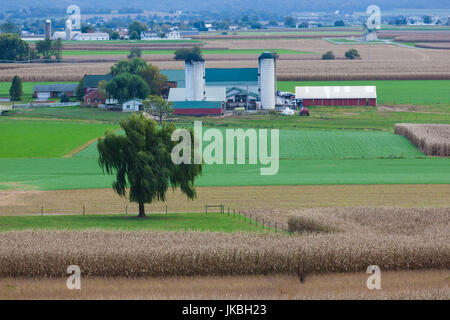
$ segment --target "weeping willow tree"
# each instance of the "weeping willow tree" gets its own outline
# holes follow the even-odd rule
[[[176,129],[173,124],[158,126],[156,122],[146,118],[142,115],[132,115],[129,119],[120,121],[120,125],[126,135],[118,135],[108,132],[104,138],[98,140],[99,157],[98,162],[104,173],[115,175],[115,180],[112,186],[114,191],[120,196],[128,199],[139,204],[139,218],[145,218],[145,204],[155,201],[165,201],[167,191],[170,185],[173,189],[179,188],[189,199],[194,199],[196,195],[194,180],[202,171],[202,164],[185,164],[175,165],[171,158],[171,152],[177,142],[171,141],[172,132]],[[194,137],[191,133],[191,145],[194,145]],[[191,156],[193,160],[193,151]]]

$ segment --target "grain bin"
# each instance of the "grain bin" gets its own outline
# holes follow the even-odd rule
[[[193,60],[185,60],[185,73],[186,101],[202,101],[205,96],[205,64],[203,60],[199,61]]]
[[[276,81],[276,68],[275,57],[273,53],[269,52],[264,52],[258,59],[258,89],[261,102],[261,109],[275,109],[275,105]]]
[[[50,20],[46,20],[45,24],[44,33],[45,35],[45,39],[48,40],[52,38],[51,27],[51,22]]]

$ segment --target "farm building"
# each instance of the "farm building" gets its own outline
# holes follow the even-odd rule
[[[92,91],[91,91],[87,94],[84,96],[83,101],[85,105],[93,106],[97,106],[105,104],[106,100],[104,93],[100,92],[100,91],[96,89]]]
[[[84,41],[90,41],[105,40],[109,40],[109,34],[107,33],[76,33],[72,38],[71,40]]]
[[[75,96],[76,89],[78,85],[76,84],[49,84],[45,85],[34,85],[33,97],[42,100],[46,100],[50,98],[60,97],[65,94],[66,96],[71,97]]]
[[[222,87],[207,87],[202,89],[201,97],[196,97],[186,92],[189,89],[185,88],[174,88],[170,90],[168,100],[173,103],[174,114],[179,115],[222,115],[226,97],[226,89]],[[186,98],[188,97],[194,97],[192,101]]]
[[[303,99],[303,106],[314,106],[312,105],[322,106],[376,106],[377,100],[376,86],[317,86],[312,87],[296,87],[295,92],[296,99]]]
[[[84,93],[85,95],[97,89],[98,87],[99,82],[104,81],[109,81],[115,78],[113,77],[115,76],[106,74],[107,75],[85,75],[83,79],[83,87]]]
[[[122,111],[127,112],[135,112],[140,111],[140,110],[143,105],[143,103],[141,99],[133,99],[128,101],[127,101],[122,104]]]
[[[247,110],[256,110],[260,108],[267,109],[275,109],[276,95],[275,58],[272,53],[265,52],[258,58],[259,68],[205,68],[205,61],[186,62],[185,66],[185,70],[162,70],[161,73],[167,76],[168,80],[174,87],[170,89],[169,96],[169,101],[219,101],[224,104],[223,111],[228,110],[233,110],[237,107],[243,107]],[[213,88],[221,88],[220,93],[220,99],[208,97],[208,90],[210,93]],[[180,90],[185,87],[187,90]]]

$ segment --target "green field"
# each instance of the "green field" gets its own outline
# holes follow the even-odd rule
[[[280,159],[286,160],[301,159],[371,159],[396,158],[416,158],[424,156],[411,142],[404,137],[391,133],[383,132],[341,131],[323,130],[281,130],[279,138],[280,152]],[[93,143],[87,148],[74,155],[74,158],[85,159],[97,159],[98,155],[96,143]],[[224,137],[226,128],[221,130]],[[203,147],[206,147],[207,143],[203,143]],[[247,142],[247,155],[248,153],[248,140]]]
[[[278,174],[271,176],[261,176],[259,165],[205,165],[202,176],[196,181],[196,186],[247,186],[270,185],[318,185],[365,184],[450,184],[450,158],[424,158],[422,159],[394,159],[302,160],[280,160]],[[96,159],[60,159],[0,159],[0,189],[10,188],[21,189],[54,190],[105,188],[110,188],[113,180],[112,176],[103,175]]]
[[[280,54],[318,54],[314,52],[298,51],[299,50],[282,49],[205,49],[207,50],[202,50],[202,54],[210,55],[213,54],[221,54],[219,55],[228,54],[260,54],[266,51],[275,51]],[[96,55],[128,55],[130,50],[66,50],[62,52],[64,56]],[[175,52],[175,50],[143,50],[141,54],[154,54],[173,55]]]
[[[424,105],[435,104],[450,105],[450,80],[382,80],[378,81],[296,81],[278,81],[278,90],[295,92],[295,86],[344,86],[373,85],[377,86],[378,104],[401,104]]]
[[[259,232],[263,232],[262,228],[249,223],[248,218],[216,213],[174,213],[162,214],[147,212],[147,219],[136,219],[136,213],[131,213],[127,216],[123,215],[55,215],[33,216],[0,216],[0,232],[14,230],[37,229],[53,229],[76,230],[97,229],[120,230],[151,230],[182,231],[187,230],[194,231],[236,232],[242,231]],[[268,231],[267,225],[265,231]]]
[[[0,158],[38,158],[60,157],[67,154],[88,141],[103,135],[107,129],[114,129],[118,126],[103,124],[79,123],[68,122],[50,121],[22,121],[6,119],[2,117],[0,120]]]
[[[26,118],[35,119],[46,119],[79,120],[94,122],[94,121],[111,122],[117,122],[120,120],[126,118],[131,114],[119,111],[113,111],[95,108],[74,106],[74,107],[39,108],[31,109],[16,109],[7,113],[7,116],[13,118],[28,119]]]

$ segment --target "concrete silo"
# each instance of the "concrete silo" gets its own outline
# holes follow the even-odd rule
[[[275,109],[276,99],[276,67],[275,56],[270,52],[264,52],[258,59],[258,88],[261,104],[261,109]]]
[[[44,33],[45,39],[51,39],[52,37],[51,26],[51,22],[50,20],[46,20],[45,22]]]
[[[204,100],[205,94],[205,63],[203,59],[199,60],[185,60],[185,83],[186,101],[200,101]]]
[[[69,20],[67,20],[66,23],[65,28],[66,26],[65,30],[66,34],[66,39],[64,40],[71,40],[72,24],[73,23]]]

